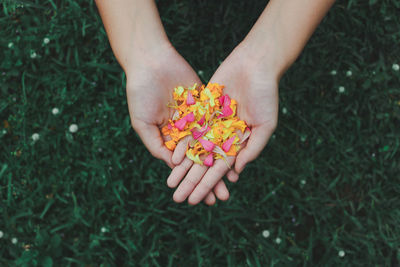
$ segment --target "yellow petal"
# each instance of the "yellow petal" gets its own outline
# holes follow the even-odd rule
[[[242,133],[243,133],[247,126],[244,122],[245,121],[240,121],[242,120],[238,121],[232,123],[232,127],[237,128],[235,129],[240,129]]]
[[[178,87],[174,89],[175,93],[179,96],[181,96],[184,91],[184,88],[181,86]]]
[[[214,139],[215,138],[214,135],[212,128],[205,136],[209,139]]]
[[[222,122],[225,127],[226,128],[232,127],[230,126],[233,124],[233,120],[231,119],[229,120],[227,120]]]
[[[197,155],[193,155],[193,153],[192,149],[189,149],[188,151],[187,149],[186,156],[194,162],[198,164],[203,165],[203,163],[200,159],[198,153]]]

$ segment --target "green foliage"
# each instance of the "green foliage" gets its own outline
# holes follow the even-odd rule
[[[0,22],[0,115],[0,232],[0,266],[301,266],[398,266],[400,261],[400,206],[399,202],[400,144],[400,71],[396,71],[392,64],[400,64],[400,1],[337,1],[316,31],[301,55],[281,81],[279,126],[262,155],[247,167],[237,184],[226,182],[231,195],[227,202],[217,202],[216,206],[177,204],[172,199],[173,191],[165,183],[170,170],[161,162],[151,157],[131,127],[125,93],[124,75],[113,56],[94,1],[51,0],[43,1],[4,1]],[[268,1],[158,1],[160,13],[170,40],[206,82],[221,62],[245,36]],[[77,133],[69,133],[70,124],[78,124]],[[34,133],[39,133],[39,141],[31,140]],[[267,238],[261,234],[265,229],[271,233]],[[57,115],[51,114],[54,107],[60,109]],[[338,251],[345,251],[341,258]]]

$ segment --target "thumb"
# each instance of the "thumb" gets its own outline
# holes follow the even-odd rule
[[[265,124],[259,125],[253,128],[246,145],[243,149],[239,151],[235,164],[235,171],[238,175],[242,172],[246,165],[248,163],[252,161],[257,158],[266,145],[268,141],[274,130],[275,129]]]
[[[172,161],[172,152],[164,144],[161,134],[160,129],[155,125],[151,125],[139,120],[136,120],[133,127],[140,137],[143,143],[149,151],[154,157],[163,160],[171,168],[175,167]]]

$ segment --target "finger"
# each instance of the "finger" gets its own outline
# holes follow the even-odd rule
[[[227,201],[229,199],[229,195],[230,195],[228,190],[223,180],[222,179],[218,181],[213,190],[217,198],[221,200],[222,201]]]
[[[210,192],[207,196],[204,201],[207,205],[211,206],[215,204],[216,202],[216,198],[213,192]]]
[[[179,165],[174,168],[173,169],[169,176],[167,180],[167,183],[168,187],[173,188],[174,188],[177,186],[193,164],[193,161],[188,158],[185,158],[180,165]]]
[[[177,165],[181,163],[185,156],[188,144],[194,138],[191,136],[187,136],[180,141],[179,141],[174,151],[172,156],[172,160],[173,164]]]
[[[175,167],[172,161],[172,152],[164,145],[160,130],[156,125],[150,125],[139,120],[135,120],[134,127],[135,131],[137,132],[141,139],[143,143],[149,151],[153,156],[166,162],[167,165],[171,168]]]
[[[266,145],[269,139],[273,132],[273,128],[272,128],[265,124],[258,126],[252,128],[252,131],[245,147],[241,150],[238,153],[234,169],[236,173],[240,174],[243,170],[246,164],[252,161],[259,155]]]
[[[238,181],[239,177],[239,175],[233,170],[235,169],[232,169],[228,171],[227,175],[226,175],[229,181],[233,183],[236,183]]]
[[[202,165],[196,164],[194,164],[189,171],[184,179],[180,184],[176,190],[173,196],[174,201],[179,203],[184,201],[190,194],[202,178],[203,176],[206,172],[208,168],[208,167]]]
[[[209,168],[207,172],[206,172],[201,180],[190,195],[188,200],[189,204],[194,205],[200,202],[214,187],[221,178],[226,174],[229,169],[225,162],[221,158],[215,161],[213,166]],[[228,162],[231,166],[234,161],[235,157],[228,157]]]

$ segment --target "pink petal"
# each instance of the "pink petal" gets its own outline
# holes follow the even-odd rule
[[[199,125],[203,125],[205,121],[205,113],[200,120],[198,122]]]
[[[213,154],[214,153],[210,153],[205,159],[203,163],[204,165],[210,167],[212,166],[214,161]]]
[[[170,131],[172,129],[172,125],[169,123],[167,126],[167,127]]]
[[[186,117],[184,117],[174,123],[174,126],[180,130],[182,131],[183,130],[185,126],[187,121],[186,122]]]
[[[194,116],[193,112],[192,112],[188,114],[184,117],[186,120],[186,122],[193,122],[195,120],[195,116]]]
[[[208,140],[206,140],[201,138],[197,140],[199,140],[199,141],[202,145],[206,151],[212,151],[214,149],[215,145],[214,143]]]
[[[235,136],[233,136],[227,140],[223,143],[222,148],[225,152],[228,152],[230,149],[234,140],[235,140]]]
[[[227,117],[233,114],[233,110],[229,107],[231,106],[224,106],[222,110],[222,114],[219,115],[218,118],[225,117]]]
[[[195,104],[195,99],[193,97],[192,93],[189,91],[188,91],[186,104],[188,105],[192,105]]]
[[[204,126],[199,130],[195,128],[191,129],[193,137],[195,138],[193,139],[198,139],[206,134],[211,128],[209,127],[205,128]]]
[[[230,97],[227,95],[223,95],[225,96],[221,96],[219,99],[219,100],[221,104],[221,106],[225,107],[226,106],[230,106],[231,102]]]

